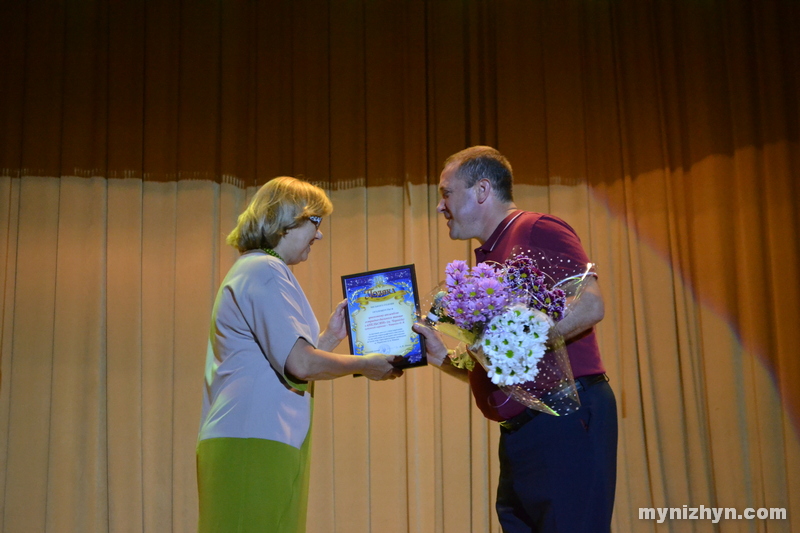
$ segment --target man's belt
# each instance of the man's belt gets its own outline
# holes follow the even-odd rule
[[[598,374],[583,376],[575,379],[575,383],[577,391],[585,391],[590,387],[598,383],[603,382],[607,382],[609,377],[604,373],[600,373],[602,374]]]
[[[510,418],[500,422],[501,429],[505,432],[513,432],[518,430],[524,425],[535,417],[541,413],[527,407],[523,412]],[[577,391],[584,391],[595,384],[609,381],[605,373],[600,374],[590,375],[575,378],[575,383]]]

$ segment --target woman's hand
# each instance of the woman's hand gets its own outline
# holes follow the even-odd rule
[[[363,356],[365,367],[361,374],[371,380],[380,381],[394,379],[403,375],[403,370],[393,365],[404,361],[402,356],[387,355],[378,353],[371,353]]]
[[[345,299],[338,304],[330,316],[326,330],[319,336],[318,346],[325,351],[332,351],[347,335],[347,325],[345,316],[347,300]]]

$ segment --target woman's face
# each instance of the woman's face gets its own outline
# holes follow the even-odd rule
[[[287,265],[293,265],[307,260],[311,247],[315,241],[320,239],[324,236],[318,229],[317,225],[310,220],[306,219],[297,226],[287,231],[274,249],[284,260]]]

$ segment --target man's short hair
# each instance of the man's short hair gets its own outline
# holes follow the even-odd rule
[[[511,165],[507,159],[496,149],[488,146],[473,146],[451,155],[444,163],[444,168],[454,164],[457,165],[455,176],[463,180],[467,188],[474,186],[477,181],[484,178],[490,181],[498,199],[504,202],[513,202],[513,173]]]
[[[233,246],[243,253],[250,250],[275,247],[288,230],[299,225],[310,216],[328,216],[333,210],[333,206],[326,194],[321,188],[307,182],[291,177],[278,177],[269,181],[258,190],[245,210],[238,218],[237,225],[227,238],[227,243]]]

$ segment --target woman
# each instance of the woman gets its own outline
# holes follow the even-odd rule
[[[288,267],[306,260],[314,242],[322,238],[319,228],[322,217],[332,213],[331,202],[320,188],[288,176],[269,180],[256,194],[226,241],[242,253],[223,281],[214,304],[207,355],[202,419],[197,448],[200,515],[199,532],[303,532],[305,527],[311,411],[312,403],[308,382],[359,373],[373,380],[393,379],[403,373],[391,365],[392,356],[373,354],[363,357],[330,353],[346,335],[344,301],[335,309],[323,334],[302,289]]]

